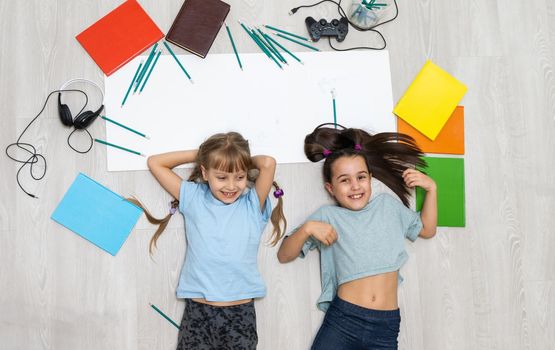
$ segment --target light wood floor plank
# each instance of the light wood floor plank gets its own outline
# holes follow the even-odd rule
[[[428,0],[399,3],[399,19],[380,28],[388,43],[394,100],[399,99],[427,59],[431,59],[470,87],[462,102],[465,107],[466,228],[441,228],[435,239],[409,244],[410,259],[402,271],[405,281],[398,290],[402,319],[399,349],[416,350],[551,349],[554,340],[555,222],[555,156],[555,3],[545,0],[521,2],[494,1]],[[158,218],[167,215],[171,199],[148,172],[106,172],[106,149],[97,145],[86,155],[75,154],[65,143],[71,129],[61,126],[54,99],[23,139],[34,143],[49,161],[45,178],[37,183],[22,171],[22,185],[41,199],[31,199],[20,191],[14,179],[18,166],[4,155],[0,159],[0,304],[0,343],[3,349],[174,349],[177,341],[177,330],[148,306],[151,301],[180,323],[184,302],[174,297],[185,249],[182,216],[172,218],[151,260],[147,246],[155,228],[143,217],[115,258],[52,221],[50,215],[78,172],[83,172],[120,194],[137,196]],[[120,1],[28,1],[0,1],[0,138],[2,147],[15,140],[28,122],[38,113],[48,93],[69,79],[83,77],[101,84],[104,76],[75,39],[75,35],[116,6]],[[282,266],[276,259],[277,248],[262,244],[259,251],[259,267],[269,289],[266,297],[256,302],[260,350],[308,350],[324,315],[314,307],[320,293],[319,258],[316,253]],[[336,7],[329,3],[288,16],[289,9],[301,5],[298,1],[230,0],[232,9],[227,19],[241,52],[258,52],[257,46],[241,31],[237,19],[252,25],[270,24],[298,33],[306,33],[304,17],[337,18]],[[322,188],[319,164],[279,164],[276,178],[285,191],[285,212],[291,230],[316,208],[330,200]],[[139,1],[164,33],[168,30],[183,0]],[[381,44],[375,34],[350,31],[346,40],[337,47]],[[231,53],[232,49],[224,29],[216,37],[211,53]],[[96,122],[89,130],[96,137],[105,137],[104,123]],[[83,101],[76,95],[63,98],[75,112]],[[80,135],[74,141],[85,147],[87,141]],[[330,51],[325,40],[316,45]],[[268,226],[263,237],[268,239],[272,229]],[[190,170],[177,170],[185,178]]]

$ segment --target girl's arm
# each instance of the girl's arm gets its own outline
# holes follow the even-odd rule
[[[255,168],[259,170],[259,174],[255,181],[255,189],[259,199],[261,210],[263,210],[266,199],[267,198],[273,184],[276,166],[276,162],[275,159],[269,156],[262,155],[252,156],[252,161]]]
[[[279,262],[282,263],[290,262],[298,257],[304,244],[309,237],[313,237],[322,243],[328,246],[334,243],[338,238],[336,231],[330,224],[317,221],[308,221],[303,225],[294,233],[284,239],[283,240],[277,254]]]
[[[179,151],[171,152],[150,156],[147,160],[147,164],[151,172],[164,189],[175,198],[179,199],[180,187],[182,180],[172,169],[177,166],[182,164],[195,162],[198,150],[188,150],[186,151]]]
[[[421,213],[421,219],[423,224],[423,228],[419,234],[420,237],[425,238],[431,238],[436,234],[437,222],[437,191],[435,182],[429,177],[417,170],[413,169],[408,169],[403,173],[403,177],[407,186],[412,187],[418,186],[423,188],[426,192],[426,194]]]

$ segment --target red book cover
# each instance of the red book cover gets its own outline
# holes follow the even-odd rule
[[[136,0],[128,0],[106,15],[75,37],[105,74],[109,76],[126,63],[147,49],[164,36],[162,32],[143,9]]]

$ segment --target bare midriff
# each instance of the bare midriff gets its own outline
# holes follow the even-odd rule
[[[207,304],[213,306],[221,307],[234,306],[244,304],[249,302],[253,300],[254,299],[245,299],[234,301],[224,302],[220,302],[208,301],[204,299],[200,298],[193,298],[192,300],[199,303]]]
[[[391,272],[362,278],[341,284],[338,289],[338,297],[350,303],[366,308],[378,310],[394,310],[398,308],[397,294],[398,280],[398,271]]]

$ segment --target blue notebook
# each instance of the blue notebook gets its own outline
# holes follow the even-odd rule
[[[142,209],[127,201],[122,197],[80,172],[51,216],[53,220],[71,230],[112,255],[115,256],[129,235],[142,213]]]

